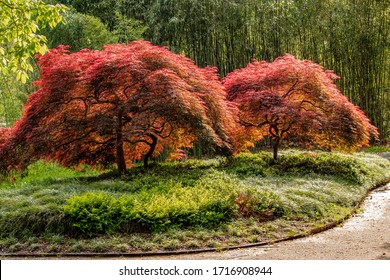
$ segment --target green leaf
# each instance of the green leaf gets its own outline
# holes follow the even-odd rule
[[[65,5],[51,5],[47,4],[43,1],[29,0],[4,0],[0,2],[0,23],[2,35],[0,37],[0,56],[2,56],[0,66],[0,73],[12,73],[16,74],[16,79],[24,84],[28,78],[28,72],[33,70],[31,58],[38,52],[43,54],[47,51],[46,42],[46,37],[38,34],[37,33],[41,26],[47,26],[54,27],[63,20],[61,12],[67,9]],[[8,46],[6,52],[3,46]]]

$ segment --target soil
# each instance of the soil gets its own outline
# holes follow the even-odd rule
[[[374,191],[367,197],[362,205],[361,210],[354,216],[341,225],[330,230],[304,238],[275,244],[269,246],[238,250],[221,252],[173,256],[155,257],[149,257],[143,259],[188,259],[192,260],[209,259],[269,259],[292,260],[296,259],[307,260],[372,260],[377,259],[390,260],[390,184],[385,186]]]

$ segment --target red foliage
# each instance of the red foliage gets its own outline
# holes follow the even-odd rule
[[[11,134],[11,129],[6,127],[0,127],[0,150],[2,147],[8,140]]]
[[[108,45],[101,51],[84,50],[70,55],[66,47],[60,46],[39,58],[40,80],[36,82],[38,90],[29,96],[22,119],[16,123],[11,137],[0,152],[0,156],[6,157],[8,167],[25,166],[33,160],[44,158],[55,160],[65,165],[90,164],[106,164],[117,163],[119,172],[123,172],[131,161],[143,158],[146,167],[150,157],[161,152],[166,148],[174,151],[197,140],[201,140],[213,146],[218,150],[227,154],[232,153],[232,140],[230,139],[235,123],[226,102],[226,95],[214,68],[199,69],[190,59],[172,53],[165,48],[154,46],[144,41],[139,41],[126,45]]]
[[[223,81],[228,94],[228,99],[235,102],[240,110],[239,117],[242,128],[237,137],[242,146],[248,146],[268,135],[274,140],[274,158],[276,159],[279,145],[281,141],[290,135],[302,143],[332,150],[336,149],[350,151],[368,145],[371,136],[377,137],[378,133],[376,128],[370,124],[369,120],[362,111],[347,100],[336,87],[332,79],[339,78],[331,71],[324,71],[322,67],[308,60],[297,60],[291,55],[287,54],[271,63],[254,61],[245,68],[234,71],[228,75]]]

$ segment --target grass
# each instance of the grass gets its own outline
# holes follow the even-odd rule
[[[370,153],[375,153],[390,152],[390,147],[384,146],[372,146],[368,148],[365,151],[365,152]]]
[[[390,180],[390,162],[371,153],[360,153],[349,155],[335,153],[295,151],[291,150],[282,153],[277,162],[273,161],[271,153],[241,154],[229,161],[222,158],[158,164],[146,171],[136,167],[120,178],[85,167],[76,170],[64,168],[52,163],[38,162],[29,167],[28,174],[17,174],[10,178],[3,178],[0,190],[0,251],[5,252],[32,252],[36,253],[53,252],[131,252],[188,249],[210,247],[219,248],[241,244],[272,240],[297,234],[304,234],[312,228],[343,218],[350,213],[370,188]]]

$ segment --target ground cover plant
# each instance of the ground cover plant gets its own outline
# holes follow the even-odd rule
[[[350,213],[370,188],[388,181],[390,177],[390,162],[375,155],[363,153],[348,155],[336,153],[293,151],[283,151],[278,161],[274,161],[271,153],[264,152],[257,154],[240,154],[230,160],[220,158],[156,164],[148,170],[138,167],[131,169],[125,176],[117,177],[115,171],[102,174],[95,170],[85,167],[75,170],[63,168],[53,164],[40,161],[30,166],[27,174],[14,176],[11,182],[3,177],[0,199],[0,247],[2,252],[124,252],[170,250],[211,247],[216,248],[246,243],[271,240],[306,232],[310,229],[344,217]]]
[[[372,146],[366,149],[365,148],[365,152],[370,153],[381,153],[390,152],[390,147],[386,146],[382,146],[376,145],[374,146]]]

